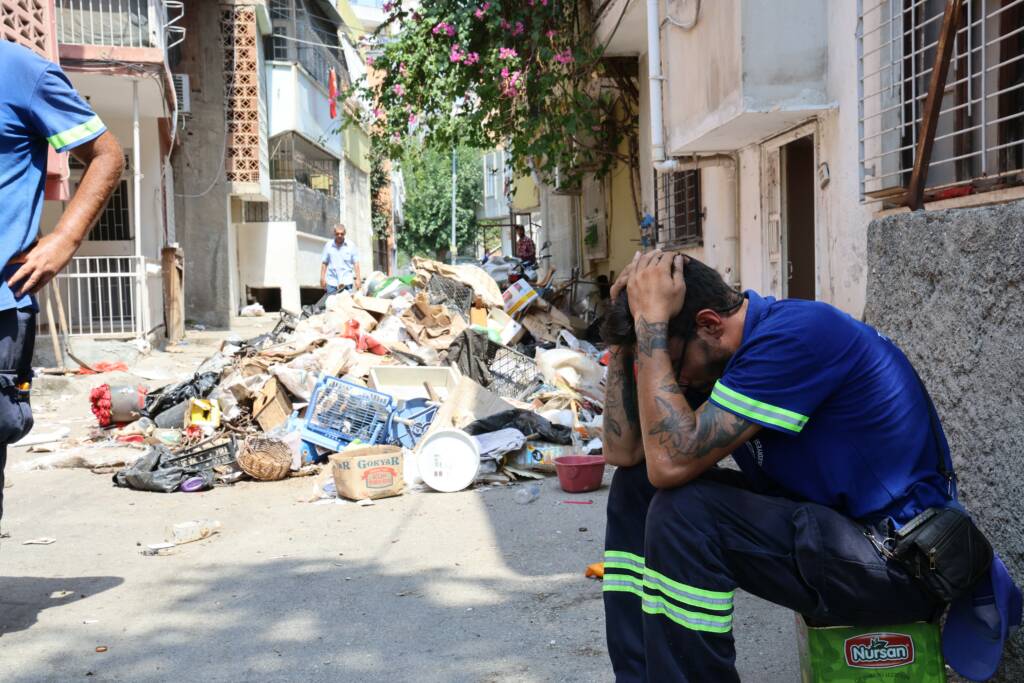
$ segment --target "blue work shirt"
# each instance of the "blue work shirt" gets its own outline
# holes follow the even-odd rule
[[[747,291],[748,306],[741,345],[729,361],[709,400],[719,407],[764,427],[752,440],[732,454],[742,470],[751,480],[767,480],[804,499],[825,505],[857,520],[874,521],[889,517],[901,525],[926,508],[947,505],[947,483],[938,470],[939,458],[949,454],[938,424],[939,443],[932,427],[930,403],[909,361],[895,344],[871,327],[826,303],[800,300],[777,300]]]
[[[326,279],[326,285],[336,287],[354,284],[354,270],[358,257],[358,253],[354,246],[346,239],[340,247],[332,240],[324,245],[322,256],[322,263],[327,264]]]
[[[35,306],[31,296],[15,297],[6,280],[17,270],[17,265],[6,266],[13,257],[30,246],[37,237],[44,197],[48,144],[62,153],[96,138],[107,129],[101,120],[79,95],[59,67],[26,48],[0,39],[0,70],[3,74],[3,84],[0,88],[0,269],[0,310]]]

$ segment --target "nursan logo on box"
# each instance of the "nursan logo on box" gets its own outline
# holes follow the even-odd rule
[[[911,664],[914,660],[914,647],[912,638],[907,634],[887,633],[869,633],[847,639],[845,643],[845,655],[848,666],[858,668],[891,668]]]

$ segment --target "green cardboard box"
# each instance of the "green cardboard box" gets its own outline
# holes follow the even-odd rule
[[[859,627],[809,627],[801,615],[796,615],[802,683],[946,683],[944,662],[941,654],[940,633],[937,625],[923,622],[900,625],[867,628]]]

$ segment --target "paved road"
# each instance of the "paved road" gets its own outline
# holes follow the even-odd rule
[[[82,470],[17,472],[17,464],[35,456],[12,448],[3,528],[12,536],[0,542],[0,682],[9,683],[48,681],[289,681],[476,682],[611,681],[603,633],[600,584],[582,577],[584,566],[601,558],[606,488],[588,497],[593,505],[566,505],[554,479],[546,481],[540,500],[526,506],[515,505],[510,487],[452,494],[415,493],[361,508],[353,504],[313,506],[311,478],[271,483],[250,482],[199,494],[150,494],[112,488],[109,477]],[[746,595],[739,598],[737,612],[738,665],[745,681],[794,681],[798,679],[792,617],[788,612]],[[90,421],[85,394],[108,377],[54,384],[35,399],[41,418],[37,430],[68,423],[78,435]],[[208,517],[223,522],[223,531],[211,539],[177,548],[168,556],[142,557],[139,545],[162,541],[168,523]],[[195,335],[183,354],[155,354],[141,364],[179,377],[216,346],[217,334]],[[44,536],[56,537],[53,546],[21,545],[24,540]]]

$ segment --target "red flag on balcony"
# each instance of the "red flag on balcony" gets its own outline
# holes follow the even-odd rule
[[[330,115],[332,119],[337,117],[337,94],[338,96],[336,73],[334,68],[331,68],[329,72],[329,82],[328,86],[329,90],[330,110]]]

